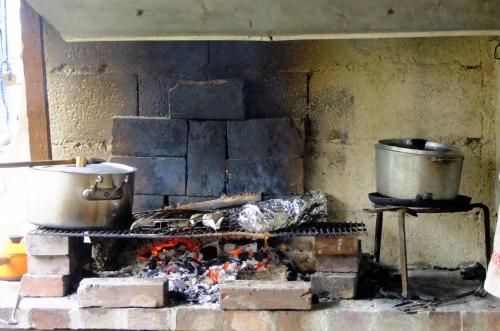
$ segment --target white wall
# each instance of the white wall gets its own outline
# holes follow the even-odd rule
[[[15,79],[14,84],[5,86],[5,94],[10,118],[7,126],[4,120],[5,110],[0,98],[0,162],[29,160],[29,147],[26,110],[24,78],[22,58],[22,48],[19,9],[19,0],[0,0],[1,9],[3,14],[4,1],[7,1],[7,33],[9,60]],[[25,233],[29,226],[26,222],[26,201],[25,197],[27,192],[26,169],[0,169],[0,242],[9,234]],[[3,33],[5,18],[2,13],[0,20],[0,28]]]

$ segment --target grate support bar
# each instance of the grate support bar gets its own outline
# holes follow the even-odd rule
[[[366,235],[367,231],[364,223],[333,223],[321,222],[295,228],[287,229],[264,233],[255,233],[243,231],[239,226],[227,226],[221,231],[213,231],[204,227],[197,227],[187,230],[182,230],[176,231],[172,229],[157,228],[146,230],[85,230],[63,229],[56,229],[40,227],[30,232],[30,234],[39,235],[48,235],[78,237],[112,238],[159,239],[192,238],[230,238],[253,239],[263,239],[275,237],[319,236],[333,236]]]

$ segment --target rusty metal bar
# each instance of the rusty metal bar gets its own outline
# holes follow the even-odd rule
[[[383,212],[377,212],[376,217],[375,237],[374,258],[376,263],[378,264],[380,263],[381,243],[382,232],[383,222]]]
[[[239,238],[258,239],[278,237],[315,236],[366,235],[367,231],[364,223],[328,223],[314,223],[310,224],[306,227],[302,226],[297,228],[286,229],[265,233],[256,233],[246,232],[236,225],[232,224],[223,226],[220,231],[215,232],[205,227],[195,227],[185,230],[178,230],[170,228],[153,228],[146,230],[136,230],[132,231],[128,230],[78,230],[52,229],[40,227],[30,232],[31,234],[85,237],[116,238],[133,238],[156,239],[191,238],[201,238],[205,237],[222,238],[230,238],[235,237]]]
[[[400,269],[402,281],[402,298],[408,298],[408,290],[409,284],[408,280],[407,259],[406,243],[405,224],[405,220],[406,210],[407,209],[403,208],[398,211],[398,223],[399,233],[400,255]]]

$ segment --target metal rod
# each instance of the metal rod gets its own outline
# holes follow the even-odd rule
[[[211,237],[236,236],[249,238],[272,237],[303,236],[327,236],[350,235],[366,235],[366,226],[362,223],[327,223],[325,224],[312,224],[310,228],[302,228],[288,229],[267,233],[256,233],[246,232],[238,226],[234,225],[225,225],[219,231],[214,232],[204,227],[198,227],[186,229],[164,228],[150,228],[131,231],[127,230],[68,230],[39,228],[32,231],[31,234],[46,235],[102,237],[123,238],[134,238],[165,239],[197,237]]]
[[[402,281],[402,298],[408,298],[408,289],[409,285],[408,281],[407,258],[406,244],[405,225],[405,218],[406,210],[407,209],[403,208],[399,210],[398,215],[399,240],[400,248],[400,269]]]
[[[19,288],[19,289],[14,307],[13,308],[10,315],[9,320],[6,320],[0,319],[0,322],[4,324],[11,325],[16,325],[19,323],[18,320],[15,319],[15,315],[19,306],[20,301],[22,297],[21,294],[21,288]]]
[[[7,168],[26,167],[36,166],[51,165],[58,165],[71,164],[75,164],[76,160],[73,158],[74,159],[58,160],[44,160],[34,161],[18,162],[0,163],[0,168]]]
[[[490,215],[489,208],[485,205],[481,203],[477,203],[475,204],[471,204],[474,208],[478,208],[482,209],[483,215],[484,232],[485,244],[486,266],[487,267],[489,263],[491,257],[492,251],[491,241],[490,228]]]
[[[376,217],[375,239],[374,255],[375,261],[378,265],[380,263],[381,243],[382,232],[383,222],[383,212],[377,212]]]

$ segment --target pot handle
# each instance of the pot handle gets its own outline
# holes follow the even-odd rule
[[[103,177],[99,175],[96,177],[95,184],[90,187],[89,189],[85,189],[82,194],[84,199],[89,201],[110,200],[120,200],[123,196],[123,187],[128,181],[128,176],[125,176],[120,186],[107,189],[99,188],[98,184],[103,182]]]

